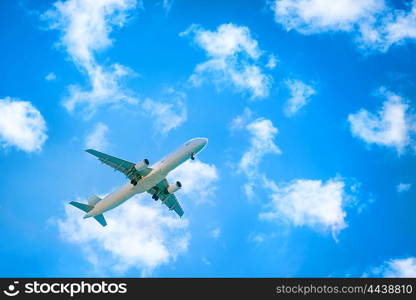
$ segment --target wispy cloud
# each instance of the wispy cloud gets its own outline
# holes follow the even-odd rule
[[[360,1],[350,0],[338,0],[334,1],[322,0],[277,0],[272,3],[272,8],[275,15],[275,21],[283,26],[287,30],[296,30],[304,34],[309,34],[330,31],[353,31],[357,23],[366,21],[372,18],[373,15],[380,12],[384,9],[384,1],[374,0],[364,0]]]
[[[249,234],[248,239],[249,241],[254,243],[257,244],[261,244],[276,237],[276,233],[273,233],[275,232],[269,234],[258,232],[253,232]]]
[[[215,239],[218,239],[220,237],[221,233],[221,228],[219,227],[217,227],[210,232],[210,236]]]
[[[147,97],[142,104],[142,108],[151,116],[155,118],[154,123],[155,129],[163,135],[176,128],[182,124],[187,118],[187,112],[186,107],[183,102],[171,103],[167,103],[155,101]]]
[[[407,4],[408,9],[404,10],[395,9],[389,7],[387,11],[384,12],[384,15],[379,15],[376,23],[362,24],[360,30],[362,35],[358,38],[358,42],[362,47],[373,48],[380,51],[387,51],[392,45],[401,45],[409,41],[415,41],[416,37],[416,1],[408,2]]]
[[[162,133],[160,134],[165,135],[172,130],[178,127],[182,124],[187,120],[187,109],[184,101],[186,97],[185,93],[177,91],[173,89],[169,89],[168,94],[165,101],[156,101],[149,98],[145,99],[141,104],[141,107],[145,113],[152,117],[154,121],[154,126],[157,132]]]
[[[295,30],[303,34],[312,34],[338,31],[351,33],[359,46],[380,51],[387,51],[392,45],[401,44],[407,41],[416,39],[416,0],[407,4],[407,9],[396,9],[388,5],[386,1],[382,0],[364,0],[360,1],[350,0],[338,0],[334,1],[324,0],[276,0],[272,2],[271,7],[274,13],[275,21],[280,24],[287,30]]]
[[[45,76],[45,80],[48,81],[52,81],[56,80],[56,76],[55,73],[52,72],[50,73]]]
[[[85,142],[85,146],[87,149],[91,148],[97,150],[104,151],[108,148],[109,144],[109,143],[106,136],[109,129],[106,125],[100,122],[94,126],[94,127],[88,134],[86,137]]]
[[[278,134],[278,129],[272,125],[274,124],[270,120],[262,118],[257,118],[251,122],[246,125],[246,129],[250,135],[250,144],[249,148],[243,155],[240,161],[239,165],[239,169],[246,174],[251,174],[256,171],[264,155],[269,154],[280,154],[280,150],[274,142],[274,137]]]
[[[162,2],[162,6],[166,13],[166,14],[170,14],[169,13],[173,5],[174,1],[175,0],[163,0]]]
[[[43,145],[48,137],[46,133],[47,129],[45,120],[39,111],[30,102],[7,97],[0,100],[0,144],[5,148],[12,146],[14,146],[21,150],[28,152],[39,151],[42,149]]]
[[[250,136],[248,149],[244,152],[238,164],[238,171],[244,173],[248,180],[244,187],[247,198],[252,198],[254,193],[253,189],[257,180],[258,182],[264,175],[259,170],[260,163],[265,155],[270,154],[280,154],[281,152],[278,146],[275,144],[274,139],[278,133],[278,129],[273,125],[272,121],[264,118],[254,118],[252,110],[245,109],[244,113],[234,118],[230,127],[233,130],[244,130],[248,132]]]
[[[317,92],[310,86],[299,80],[286,80],[286,84],[290,91],[290,97],[286,102],[284,111],[287,117],[293,116],[303,107],[310,101],[310,97]]]
[[[412,184],[408,183],[399,183],[397,186],[397,191],[400,193],[405,192],[410,190],[412,186]]]
[[[363,275],[365,277],[381,277],[379,276],[390,278],[416,278],[416,257],[408,257],[406,258],[401,258],[391,259],[385,262],[380,266],[372,268],[370,272]]]
[[[352,134],[356,137],[361,139],[368,144],[375,144],[387,147],[395,148],[400,155],[408,146],[414,147],[414,141],[411,136],[416,132],[415,120],[415,116],[410,113],[409,106],[402,97],[384,89],[380,89],[380,94],[386,98],[380,110],[376,113],[371,113],[364,109],[360,109],[357,113],[351,114],[347,117],[350,123]]]
[[[212,198],[217,188],[216,183],[219,178],[218,171],[215,165],[207,164],[197,159],[194,161],[187,161],[172,171],[168,177],[171,181],[180,181],[182,184],[182,189],[178,191],[178,195],[184,195],[190,198],[195,202],[199,204],[204,203],[214,203]]]
[[[275,56],[271,54],[268,59],[267,64],[264,66],[267,67],[269,69],[273,69],[277,66],[278,62],[278,60]]]
[[[259,98],[263,98],[268,96],[272,80],[270,76],[265,74],[262,66],[260,65],[259,60],[263,53],[260,49],[256,40],[252,38],[249,28],[242,26],[231,24],[221,24],[216,31],[212,31],[206,30],[197,25],[193,25],[179,35],[184,36],[193,35],[193,39],[196,44],[205,51],[208,60],[197,65],[189,81],[195,86],[198,86],[205,81],[212,81],[219,88],[226,86],[231,86],[239,92],[249,93],[252,99]]]
[[[122,27],[127,23],[129,12],[133,10],[137,4],[136,0],[106,0],[102,1],[86,0],[69,0],[55,2],[52,8],[42,15],[43,19],[49,21],[49,28],[61,31],[60,44],[67,52],[71,60],[87,75],[91,88],[87,89],[76,84],[69,86],[69,94],[63,103],[67,111],[73,111],[77,106],[81,106],[87,114],[93,114],[99,105],[115,103],[122,101],[133,103],[137,101],[122,87],[121,80],[125,76],[133,74],[130,69],[117,63],[107,66],[100,64],[95,56],[98,51],[102,51],[112,45],[112,41],[109,36],[114,27]]]
[[[278,133],[278,129],[273,124],[271,120],[263,118],[254,118],[253,112],[249,109],[245,109],[242,115],[237,116],[232,120],[231,127],[232,130],[246,130],[250,135],[248,151],[245,151],[239,163],[238,167],[240,171],[251,177],[256,173],[263,157],[267,154],[280,154],[281,152],[279,148],[274,141],[275,138]]]
[[[98,273],[109,272],[113,274],[123,274],[130,270],[139,270],[142,276],[148,276],[159,266],[174,261],[177,256],[187,251],[190,238],[188,230],[188,220],[176,217],[160,203],[156,203],[143,194],[132,198],[121,206],[105,215],[108,225],[104,228],[93,219],[82,219],[83,213],[75,208],[65,205],[65,218],[56,220],[62,240],[78,245],[83,251],[90,263],[96,268]],[[97,266],[98,257],[100,262]]]
[[[131,14],[137,6],[141,5],[141,1],[131,0],[105,0],[101,1],[85,0],[56,1],[52,8],[43,14],[43,19],[49,21],[49,29],[59,30],[61,34],[59,45],[65,49],[69,57],[88,78],[90,88],[85,87],[78,84],[73,84],[68,87],[68,96],[62,101],[65,108],[70,112],[80,109],[86,118],[90,118],[101,105],[113,105],[122,103],[131,105],[131,109],[153,117],[155,130],[163,135],[181,125],[187,118],[186,106],[183,101],[185,94],[177,92],[171,95],[172,100],[160,102],[149,98],[143,100],[139,99],[136,92],[126,86],[124,79],[129,76],[135,76],[134,70],[115,62],[109,65],[100,63],[96,57],[98,53],[110,47],[113,43],[110,35],[114,28],[125,26],[131,18]]]
[[[264,157],[269,154],[280,154],[281,152],[275,141],[278,130],[270,120],[262,118],[254,118],[252,111],[246,109],[243,114],[234,118],[231,124],[231,130],[241,129],[246,130],[250,136],[248,150],[243,153],[238,165],[238,170],[247,176],[248,181],[244,186],[246,196],[250,199],[256,194],[255,188],[266,191],[271,201],[266,204],[266,209],[258,216],[264,220],[286,221],[296,226],[306,226],[324,233],[330,231],[334,237],[343,229],[347,227],[345,219],[346,215],[345,207],[347,203],[353,203],[355,186],[349,185],[339,176],[330,179],[325,182],[321,180],[297,179],[287,182],[277,183],[271,179],[261,170],[260,165]]]

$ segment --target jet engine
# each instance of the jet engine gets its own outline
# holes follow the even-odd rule
[[[179,190],[182,186],[181,182],[177,181],[175,181],[177,182],[173,184],[169,184],[168,189],[167,187],[167,192],[171,194],[175,193],[178,189]]]
[[[142,160],[144,161],[139,162],[135,165],[135,169],[138,171],[140,171],[148,167],[149,164],[149,160],[147,159]]]

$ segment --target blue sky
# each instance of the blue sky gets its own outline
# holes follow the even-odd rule
[[[0,161],[2,166],[0,211],[1,243],[0,277],[53,276],[259,277],[360,276],[416,277],[415,199],[416,107],[415,41],[416,37],[416,1],[293,0],[261,1],[166,1],[105,0],[29,1],[1,2],[0,66],[3,71],[0,86]],[[168,179],[182,181],[184,188],[177,193],[186,214],[180,219],[146,195],[137,196],[107,214],[108,226],[104,229],[91,219],[82,220],[82,212],[68,206],[69,200],[85,201],[90,194],[104,195],[117,188],[126,179],[83,152],[90,147],[132,161],[148,158],[153,163],[192,137],[207,137],[210,143],[195,162],[185,164],[171,174]]]

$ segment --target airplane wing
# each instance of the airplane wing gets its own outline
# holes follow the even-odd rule
[[[114,170],[122,172],[129,179],[138,181],[141,177],[145,176],[153,170],[150,168],[144,168],[143,170],[137,171],[135,168],[135,163],[134,163],[111,156],[89,148],[86,152],[87,152],[95,156],[103,163],[113,168]]]
[[[181,218],[184,213],[184,212],[179,202],[174,194],[171,194],[167,192],[167,188],[169,185],[166,179],[163,179],[160,183],[148,190],[147,192],[153,195],[153,194],[157,194],[159,198],[162,202],[164,204],[170,209],[168,210],[174,210]]]

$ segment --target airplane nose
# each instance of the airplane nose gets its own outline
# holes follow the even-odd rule
[[[205,147],[208,142],[208,139],[206,138],[199,138],[198,141],[197,145],[198,149],[197,151],[199,152],[200,151]]]
[[[194,152],[195,150],[195,153],[199,152],[205,147],[208,142],[208,139],[206,138],[198,138],[194,140],[196,141],[194,145],[195,145]]]

